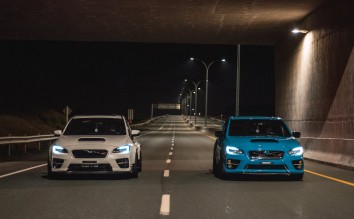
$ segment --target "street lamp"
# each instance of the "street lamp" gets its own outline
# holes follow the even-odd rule
[[[211,62],[207,65],[203,60],[199,59],[198,59],[191,57],[190,60],[192,61],[197,60],[201,62],[204,66],[206,70],[206,87],[205,104],[205,128],[207,125],[207,116],[208,100],[208,73],[210,66],[216,62],[220,61],[222,62],[226,62],[226,60],[224,59],[219,60],[215,60]]]
[[[196,115],[197,113],[197,99],[198,85],[203,81],[200,81],[196,83],[194,81],[190,80],[190,82],[192,82],[195,88],[193,93],[195,93],[195,113],[194,118],[195,116],[194,121],[195,119],[195,125],[197,125]],[[185,78],[185,82],[188,82],[187,78],[186,80]],[[200,88],[199,89],[200,91]]]
[[[188,116],[188,106],[189,108],[189,121],[191,121],[192,107],[192,92],[189,88],[188,91],[189,89],[189,94],[185,91],[184,91],[181,93],[180,94],[181,97],[184,92],[186,95],[186,102],[185,107],[186,105],[186,112]],[[188,102],[188,97],[189,99],[189,105]]]

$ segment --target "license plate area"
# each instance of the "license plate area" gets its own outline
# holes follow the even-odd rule
[[[272,165],[272,162],[266,161],[262,161],[261,164],[264,165]]]
[[[83,169],[88,168],[88,169],[91,168],[98,168],[99,166],[99,164],[81,164],[81,168],[85,168]]]

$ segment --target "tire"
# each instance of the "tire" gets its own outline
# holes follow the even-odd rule
[[[294,174],[290,175],[290,179],[296,181],[302,181],[303,179],[303,175],[305,174],[301,173],[303,174]]]
[[[47,175],[49,179],[57,179],[58,177],[58,175],[52,172],[51,164],[50,163],[49,158],[48,156],[47,167]]]
[[[140,151],[140,159],[138,161],[138,172],[141,172],[142,170],[142,154]]]
[[[138,158],[137,153],[135,157],[135,162],[132,167],[131,174],[131,178],[138,178],[138,172],[139,174],[138,167]]]
[[[216,143],[214,147],[213,158],[213,168],[212,170],[215,177],[218,177],[219,173],[218,175],[218,166],[216,162],[216,154],[215,152],[216,148]]]
[[[218,172],[217,170],[218,174],[218,177],[221,179],[226,179],[226,174],[224,168],[224,160],[221,152],[220,157],[220,158],[218,166]]]

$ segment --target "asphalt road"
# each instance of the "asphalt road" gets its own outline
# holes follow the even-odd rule
[[[139,138],[143,151],[143,170],[137,179],[130,179],[124,176],[115,177],[109,176],[72,176],[56,180],[49,180],[46,174],[45,153],[33,160],[0,163],[0,218],[145,218],[309,218],[353,218],[354,212],[354,172],[336,168],[308,161],[305,162],[306,172],[303,181],[291,181],[284,177],[246,177],[239,180],[234,179],[222,180],[215,178],[211,172],[213,146],[216,139],[206,131],[197,131],[186,125],[181,116],[168,116],[157,120],[148,125],[141,128],[142,132]],[[14,172],[31,167],[35,168],[21,172]]]

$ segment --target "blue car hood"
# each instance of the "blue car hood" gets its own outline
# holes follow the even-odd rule
[[[275,136],[277,137],[271,136],[272,137],[266,136],[228,136],[225,140],[225,146],[232,146],[236,147],[245,151],[256,150],[277,150],[288,151],[296,147],[300,146],[299,142],[293,137],[281,137]]]

